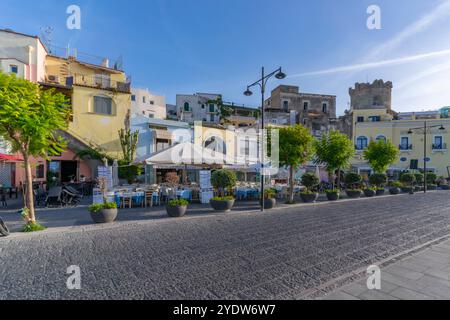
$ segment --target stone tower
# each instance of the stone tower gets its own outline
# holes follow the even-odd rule
[[[372,84],[368,83],[356,83],[354,88],[350,88],[349,92],[351,99],[351,108],[355,110],[366,109],[380,109],[385,108],[389,111],[391,111],[392,94],[392,90],[393,86],[391,81],[384,82],[383,80],[375,80]]]

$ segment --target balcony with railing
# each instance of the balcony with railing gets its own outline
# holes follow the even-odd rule
[[[74,85],[87,87],[119,92],[124,93],[131,93],[131,84],[129,83],[111,80],[111,78],[106,76],[88,75],[82,75],[76,74],[66,78],[66,85]]]
[[[443,151],[447,151],[447,144],[445,143],[440,143],[436,144],[433,144],[432,147],[433,152]]]
[[[400,144],[399,146],[399,150],[402,151],[411,151],[413,149],[413,145],[411,144]]]

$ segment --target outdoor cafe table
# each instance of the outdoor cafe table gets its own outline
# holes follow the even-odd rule
[[[116,192],[114,193],[115,203],[116,201],[118,207],[121,207],[122,202],[124,197],[131,197],[132,201],[132,203],[134,203],[138,205],[142,205],[142,201],[143,202],[145,197],[145,193],[143,191],[140,191],[136,192]]]
[[[192,190],[188,189],[180,189],[176,191],[176,194],[177,198],[185,199],[189,201],[192,201]]]

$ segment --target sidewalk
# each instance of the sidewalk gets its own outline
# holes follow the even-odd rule
[[[381,269],[381,290],[369,290],[366,285],[367,277],[339,289],[327,295],[322,299],[329,300],[437,300],[450,299],[450,239],[428,248],[421,252]]]

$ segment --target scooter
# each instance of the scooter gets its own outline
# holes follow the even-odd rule
[[[0,217],[0,236],[4,236],[5,237],[9,235],[9,230],[6,225]]]

